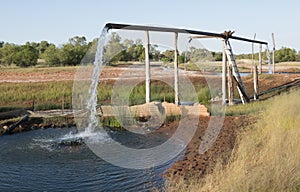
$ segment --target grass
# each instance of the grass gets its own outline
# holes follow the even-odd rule
[[[266,79],[271,80],[275,79],[275,76],[272,74],[263,74],[259,77],[262,79]]]
[[[7,111],[11,109],[24,108],[29,108],[32,106],[32,102],[35,101],[35,110],[39,110],[62,109],[62,100],[64,96],[64,108],[66,109],[71,108],[72,98],[72,93],[73,81],[60,81],[58,82],[12,83],[0,83],[0,111]],[[40,75],[61,72],[75,72],[78,67],[52,67],[36,68],[1,67],[1,73],[10,74],[16,74],[25,76],[38,74]],[[151,82],[151,101],[166,101],[171,103],[175,101],[173,88],[163,82],[155,82]],[[184,98],[188,101],[199,102],[209,107],[210,103],[209,100],[215,97],[219,94],[218,91],[211,90],[205,85],[194,82],[196,93],[196,95],[192,95],[193,98]],[[113,85],[111,82],[102,82],[98,89],[98,98],[99,104],[104,105],[110,104]],[[145,87],[144,83],[141,83],[132,90],[129,97],[129,105],[143,104],[145,101]],[[125,93],[129,91],[125,84],[124,86],[124,93],[120,93],[120,97],[129,96]],[[189,64],[191,68],[196,67],[199,71],[199,67],[194,64]],[[218,67],[217,63],[212,66],[214,67]]]
[[[32,106],[32,101],[35,100],[35,110],[54,109],[61,108],[62,102],[62,97],[64,97],[65,103],[65,108],[69,108],[71,101],[71,93],[73,82],[66,81],[62,82],[56,83],[58,82],[34,83],[0,83],[0,105],[2,108],[27,108]]]
[[[123,130],[123,126],[119,119],[118,119],[115,117],[102,117],[101,116],[100,121],[104,127],[108,127],[113,129],[122,130]],[[182,118],[181,117],[180,115],[171,115],[173,114],[166,116],[166,118],[163,123],[166,124],[167,124],[174,121],[178,121]],[[138,117],[134,120],[141,121]],[[133,123],[134,125],[134,122]]]
[[[62,100],[64,100],[64,108],[68,109],[72,107],[72,95],[73,81],[60,81],[58,82],[40,82],[4,83],[0,83],[0,112],[8,111],[12,109],[29,108],[32,106],[33,100],[35,103],[35,110],[41,110],[62,109]],[[66,72],[74,73],[78,67],[46,67],[40,68],[36,67],[32,68],[22,68],[9,66],[11,67],[1,67],[1,73],[6,74],[11,74],[25,76],[39,75]],[[165,101],[171,103],[175,101],[173,88],[163,82],[153,81],[151,84],[151,101]],[[184,98],[189,101],[199,102],[208,106],[210,105],[209,100],[219,94],[214,91],[210,91],[207,86],[196,83],[195,84],[196,95],[191,96],[194,98]],[[98,100],[100,105],[106,105],[111,103],[111,97],[113,86],[112,82],[101,82],[98,89]],[[137,85],[131,92],[129,96],[129,105],[143,104],[145,101],[145,85],[143,82]],[[124,93],[119,93],[121,97],[127,96],[128,88],[124,84]],[[87,88],[86,93],[88,89],[85,84],[84,88]]]
[[[299,111],[300,105],[299,100],[300,92],[299,90],[292,93],[274,98],[270,102],[262,113],[260,119],[253,128],[249,128],[240,132],[238,136],[238,140],[228,164],[224,165],[218,163],[212,174],[208,175],[204,179],[192,178],[187,181],[181,181],[176,187],[176,191],[230,191],[234,192],[261,191],[300,191],[300,130],[300,115]]]
[[[151,91],[151,100],[154,101],[158,101],[162,102],[165,101],[170,102],[174,102],[174,90],[169,86],[165,83],[160,81],[154,81],[152,82],[151,83],[150,89]],[[136,105],[145,103],[145,94],[146,90],[145,83],[143,82],[139,84],[131,91],[130,96],[130,105]]]
[[[64,100],[64,108],[67,109],[71,108],[73,81],[61,81],[59,82],[49,82],[27,83],[0,83],[0,111],[7,111],[11,109],[22,108],[28,108],[32,106],[32,102],[35,101],[35,110],[39,110],[62,109],[62,100]],[[151,85],[151,97],[152,101],[166,101],[171,103],[174,102],[174,89],[163,82],[155,81]],[[98,103],[104,105],[109,105],[114,84],[102,82],[98,88]],[[143,104],[145,101],[145,83],[140,83],[131,92],[129,96],[129,105]],[[210,91],[207,87],[196,85],[195,87],[197,94],[196,100],[204,104],[209,104],[209,99],[211,98]],[[121,98],[127,99],[129,86],[128,88],[125,84],[122,90],[118,93]]]
[[[282,62],[280,63],[276,63],[276,66],[289,66],[300,67],[300,62]]]
[[[243,105],[242,104],[238,105],[227,106],[226,109],[225,115],[228,116],[234,116],[245,115],[249,115],[254,114],[254,115],[263,111],[268,107],[271,101],[269,100],[266,100],[262,101],[254,101],[250,103],[247,103]]]
[[[180,63],[179,68],[184,69],[186,69],[190,71],[200,71],[217,72],[221,72],[220,64],[215,62],[211,62],[213,61],[209,62],[203,62],[193,63],[181,64]]]

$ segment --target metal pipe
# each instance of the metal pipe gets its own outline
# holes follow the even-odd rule
[[[108,30],[113,29],[133,30],[150,31],[164,32],[183,33],[197,35],[201,35],[219,38],[227,39],[229,38],[237,40],[255,43],[264,44],[269,44],[266,42],[255,40],[249,39],[241,37],[233,36],[225,36],[224,34],[220,33],[216,33],[201,31],[185,29],[172,28],[166,27],[157,27],[151,26],[135,25],[123,24],[111,23],[107,23],[105,26]]]
[[[222,63],[222,98],[224,106],[226,103],[226,72],[227,74],[226,69],[227,60],[226,53],[225,49],[226,49],[224,39],[223,41],[223,48]]]
[[[178,105],[179,103],[179,87],[178,70],[178,49],[177,45],[178,41],[178,33],[175,32],[174,45],[174,83],[175,99],[175,104]]]
[[[146,78],[145,82],[146,90],[146,103],[149,103],[150,101],[150,81],[151,83],[150,76],[150,68],[149,51],[149,32],[147,31],[145,31],[146,33],[145,51],[145,72]]]
[[[260,44],[259,47],[259,74],[262,74],[262,44]]]

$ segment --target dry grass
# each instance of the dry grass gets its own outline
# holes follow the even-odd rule
[[[180,182],[174,191],[230,191],[234,192],[259,191],[300,191],[300,112],[299,114],[300,104],[299,99],[300,91],[296,91],[290,94],[274,98],[268,108],[262,113],[263,117],[256,125],[254,129],[248,129],[243,131],[239,136],[239,140],[235,148],[229,163],[225,165],[218,164],[211,175],[208,175],[202,180],[194,178],[187,182]]]
[[[289,66],[300,67],[300,62],[279,62],[281,63],[276,63],[277,66]]]

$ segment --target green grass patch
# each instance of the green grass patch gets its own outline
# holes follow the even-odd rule
[[[211,62],[195,63],[194,63],[190,62],[192,63],[181,64],[180,63],[179,68],[184,69],[191,71],[199,71],[216,72],[221,72],[221,69],[219,65]]]
[[[100,121],[104,127],[107,127],[115,129],[122,130],[124,129],[120,120],[115,117],[100,117]],[[167,124],[174,121],[179,121],[181,119],[181,115],[169,115],[165,117],[164,124]],[[138,117],[136,117],[135,119],[134,117],[132,124],[136,123],[133,121],[143,121],[145,120]],[[146,118],[147,120],[147,117]]]
[[[275,75],[271,74],[261,74],[260,77],[261,79],[265,79],[272,80],[275,78]]]
[[[5,108],[13,106],[16,108],[28,108],[32,106],[32,102],[35,101],[35,105],[39,110],[54,109],[61,108],[62,104],[62,98],[64,98],[66,108],[70,108],[72,99],[72,90],[73,82],[69,81],[65,81],[63,82],[52,82],[30,83],[0,83],[0,106]]]
[[[61,81],[59,82],[47,82],[25,83],[0,83],[0,111],[7,111],[11,109],[24,108],[31,108],[34,100],[36,110],[62,109],[62,101],[64,101],[64,108],[69,110],[72,106],[72,97],[73,81]],[[124,99],[124,101],[129,99],[129,105],[131,106],[145,103],[145,83],[142,82],[130,90],[131,86],[124,85],[121,90],[118,91],[118,97]],[[160,81],[153,81],[151,84],[151,101],[156,101],[173,103],[175,99],[174,96],[174,91],[172,87],[165,83]],[[209,105],[209,100],[217,95],[218,91],[211,90],[207,87],[198,84],[195,85],[196,95],[190,95],[194,98],[187,98],[193,102],[199,102],[203,104]],[[99,105],[107,105],[111,104],[111,97],[113,89],[113,84],[108,82],[100,82],[98,89],[98,101]],[[87,94],[88,87],[83,81],[83,85],[77,87],[80,87],[83,94]]]
[[[226,110],[225,115],[228,116],[234,116],[245,115],[256,114],[263,111],[270,105],[270,101],[269,100],[266,100],[262,101],[254,101],[250,103],[235,105],[230,106],[226,106]]]

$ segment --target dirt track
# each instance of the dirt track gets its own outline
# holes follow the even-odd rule
[[[56,68],[28,68],[22,69],[18,68],[14,69],[4,69],[6,68],[0,70],[0,82],[13,82],[17,83],[28,82],[40,82],[63,81],[73,81],[77,74],[77,67],[58,67]],[[129,79],[140,78],[145,79],[145,73],[143,65],[137,65],[133,67],[132,66],[128,67],[125,66],[121,67],[107,67],[103,68],[100,79],[105,80],[116,80],[119,78]],[[173,77],[174,73],[173,69],[158,67],[160,66],[151,67],[151,78],[156,79],[154,78],[169,77]],[[198,71],[186,71],[180,70],[179,74],[185,76],[195,79],[203,77],[202,73]],[[280,65],[280,71],[293,72],[289,67],[284,68]],[[81,75],[85,75],[84,73],[91,74],[91,68],[89,69],[87,68],[85,72],[81,74]],[[296,76],[300,77],[300,73],[295,75],[289,75],[289,77],[293,76],[296,77]],[[276,82],[280,83],[278,78]],[[208,77],[213,75],[207,75]],[[286,81],[283,79],[284,83]],[[83,69],[85,70],[85,68],[80,68]]]

